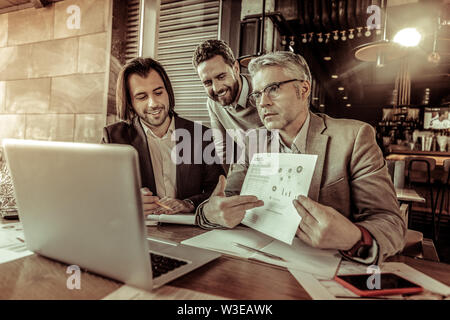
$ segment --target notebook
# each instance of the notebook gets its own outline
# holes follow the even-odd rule
[[[140,173],[137,150],[128,145],[113,145],[4,139],[3,144],[15,191],[16,200],[28,249],[38,254],[69,264],[73,264],[92,272],[147,290],[158,287],[203,265],[219,257],[218,253],[172,242],[147,237],[140,197]]]

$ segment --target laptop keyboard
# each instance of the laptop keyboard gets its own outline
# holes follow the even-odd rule
[[[186,264],[188,263],[185,261],[175,259],[164,256],[159,255],[154,253],[150,253],[153,277],[154,278],[161,276],[161,275],[173,270]]]

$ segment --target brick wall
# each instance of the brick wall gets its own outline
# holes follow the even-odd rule
[[[65,0],[41,9],[30,8],[0,15],[0,141],[5,138],[14,138],[65,141],[90,142],[99,142],[102,134],[102,128],[106,123],[106,111],[109,69],[111,28],[111,0]],[[80,13],[79,28],[73,22],[75,11],[67,11],[70,5],[77,5]]]

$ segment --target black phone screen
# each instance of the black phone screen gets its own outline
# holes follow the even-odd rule
[[[402,288],[415,288],[419,286],[411,282],[392,273],[380,273],[380,287],[378,288],[376,287],[370,290],[382,290]],[[362,291],[369,290],[367,283],[368,278],[375,274],[363,274],[361,275],[343,275],[337,276],[340,278]]]

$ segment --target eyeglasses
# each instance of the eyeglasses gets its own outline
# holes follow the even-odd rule
[[[262,96],[263,93],[267,95],[271,100],[274,99],[278,98],[280,94],[280,89],[281,85],[295,81],[300,81],[302,82],[306,80],[293,79],[289,79],[291,80],[287,80],[279,82],[275,82],[268,85],[263,89],[260,91],[254,92],[249,95],[249,99],[253,100],[256,104],[259,104],[261,100]]]

